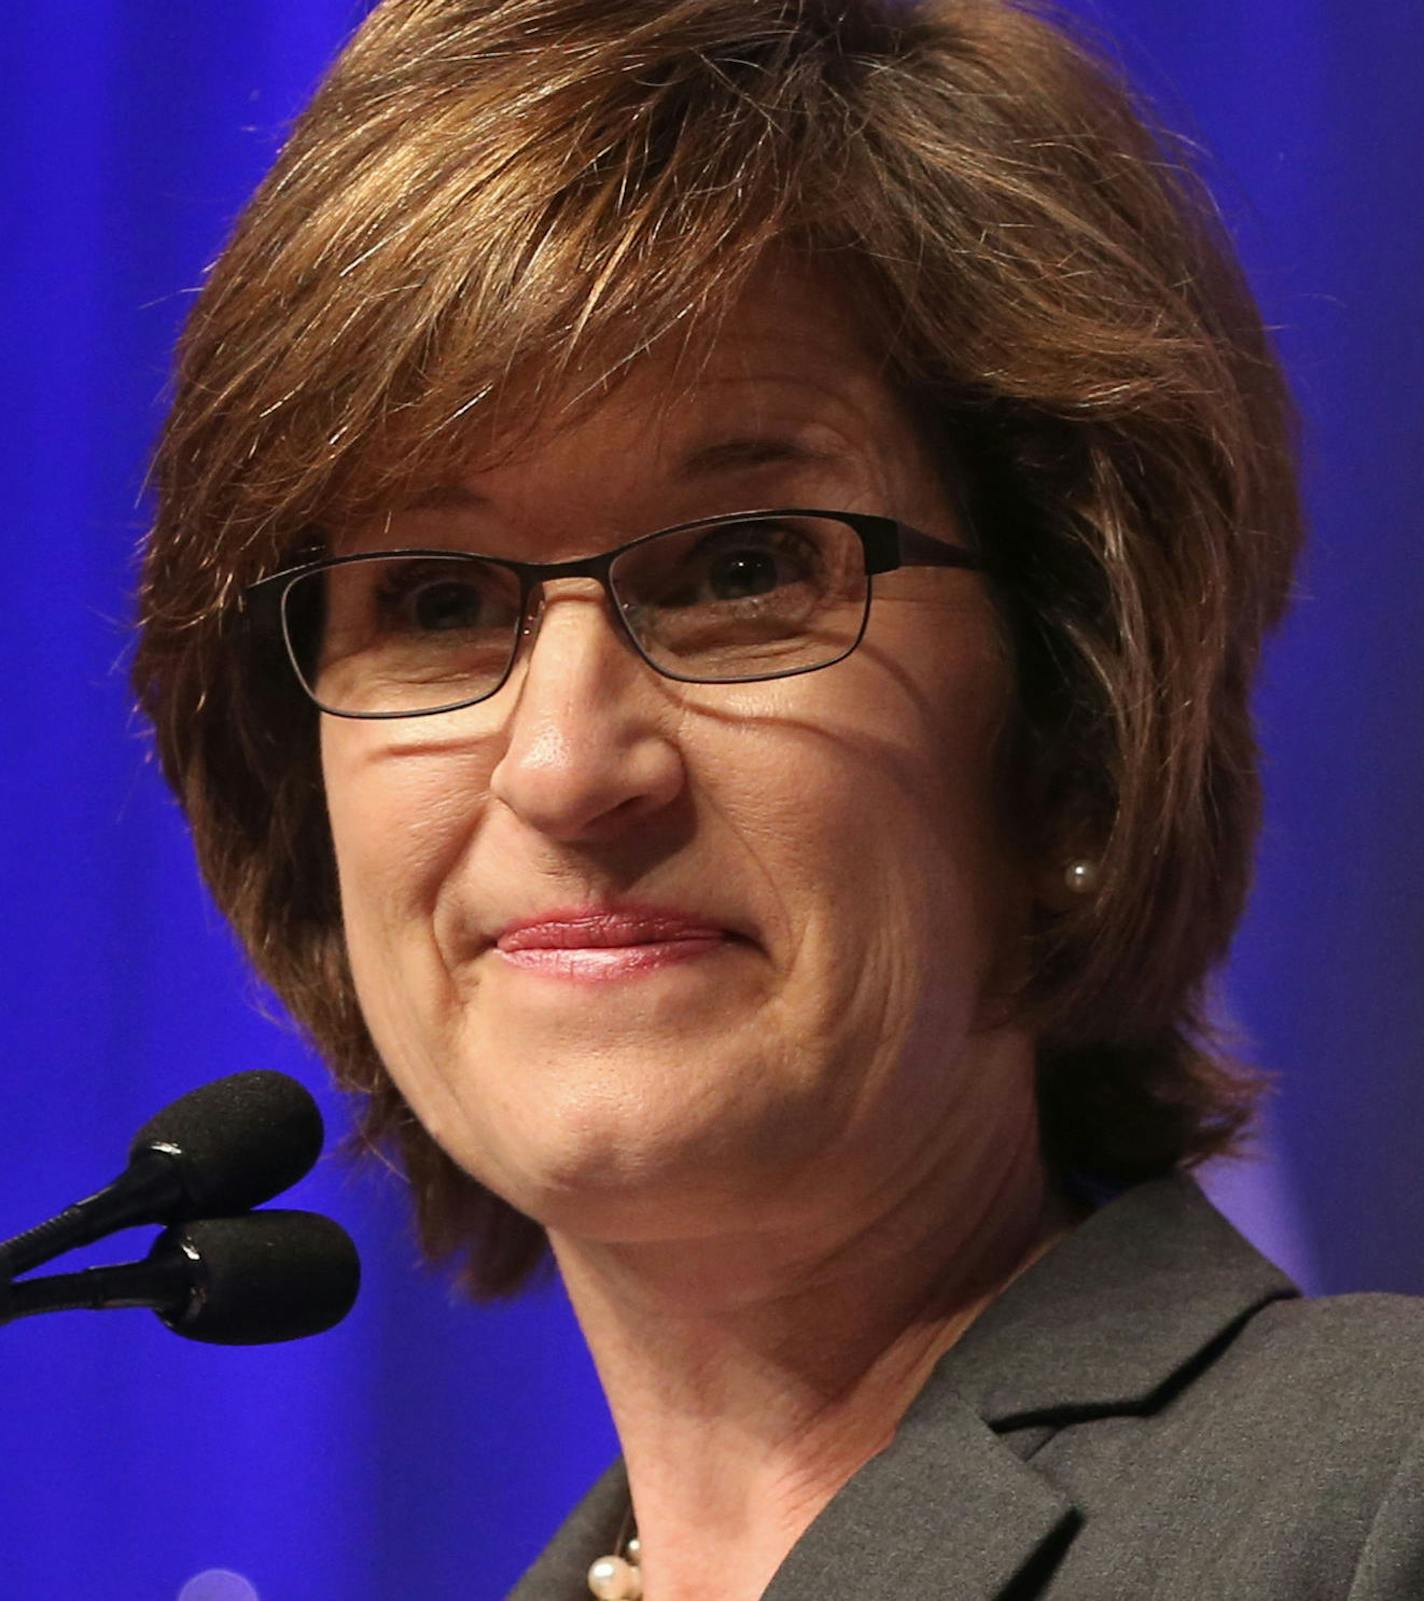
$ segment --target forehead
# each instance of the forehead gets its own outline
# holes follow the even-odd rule
[[[827,277],[808,268],[781,268],[754,277],[739,300],[722,315],[714,328],[699,330],[679,345],[651,352],[632,369],[626,382],[610,396],[612,415],[621,401],[625,409],[638,410],[654,405],[669,422],[700,417],[726,406],[753,408],[747,420],[756,421],[761,410],[793,402],[832,421],[864,426],[881,424],[893,406],[893,392],[884,364],[875,358],[846,298]]]
[[[639,476],[688,464],[715,472],[726,460],[736,465],[749,442],[773,435],[798,442],[809,460],[819,455],[906,450],[917,434],[886,366],[855,318],[850,300],[827,272],[793,262],[760,268],[741,296],[710,325],[626,360],[611,374],[594,359],[577,366],[559,392],[534,413],[500,419],[498,409],[475,429],[459,462],[447,465],[444,477],[475,487],[528,467],[537,457],[542,471],[590,457],[606,472]]]
[[[888,367],[854,315],[853,302],[829,274],[795,262],[761,268],[724,312],[681,337],[641,351],[615,370],[591,357],[575,367],[558,391],[535,405],[520,402],[522,387],[492,398],[484,415],[473,416],[457,450],[367,510],[327,522],[327,544],[338,551],[439,544],[545,561],[583,556],[648,531],[703,516],[776,504],[877,512],[933,528],[952,516],[953,490],[937,450],[930,449]]]

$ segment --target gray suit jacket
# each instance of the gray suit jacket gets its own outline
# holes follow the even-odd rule
[[[1101,1209],[1008,1289],[941,1361],[887,1449],[859,1470],[799,1541],[765,1593],[765,1601],[1350,1601],[1424,1601],[1424,1301],[1375,1295],[1308,1301],[1220,1217],[1188,1179],[1142,1184]],[[626,1479],[615,1464],[571,1516],[510,1601],[584,1601],[587,1564],[611,1547],[627,1503]]]

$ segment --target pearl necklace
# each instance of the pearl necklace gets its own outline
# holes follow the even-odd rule
[[[632,1513],[631,1507],[624,1519],[613,1554],[596,1559],[588,1571],[587,1580],[589,1591],[596,1601],[641,1601],[642,1583],[640,1562],[641,1550],[637,1533],[631,1533]]]

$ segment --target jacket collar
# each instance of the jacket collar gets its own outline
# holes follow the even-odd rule
[[[1299,1293],[1290,1280],[1259,1254],[1213,1209],[1190,1179],[1176,1177],[1136,1186],[1092,1215],[1007,1289],[942,1359],[887,1447],[848,1482],[794,1548],[766,1592],[766,1601],[823,1601],[827,1595],[854,1593],[928,1601],[950,1595],[970,1601],[989,1601],[1037,1563],[1049,1569],[1076,1531],[1080,1516],[1072,1501],[1040,1475],[1011,1442],[1013,1430],[1147,1408],[1263,1304]],[[612,1547],[627,1503],[626,1478],[615,1464],[582,1502],[509,1601],[576,1601],[586,1593],[584,1575],[593,1557]]]
[[[1208,1348],[1268,1302],[1300,1293],[1290,1279],[1254,1249],[1210,1204],[1192,1180],[1179,1176],[1133,1187],[1087,1219],[1014,1283],[982,1314],[940,1363],[935,1380],[949,1384],[988,1423],[997,1428],[1082,1414],[1143,1411]]]

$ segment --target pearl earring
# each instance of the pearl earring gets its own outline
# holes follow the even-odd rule
[[[1068,892],[1076,897],[1092,893],[1097,888],[1098,874],[1098,863],[1088,859],[1075,859],[1064,868],[1063,881]]]

